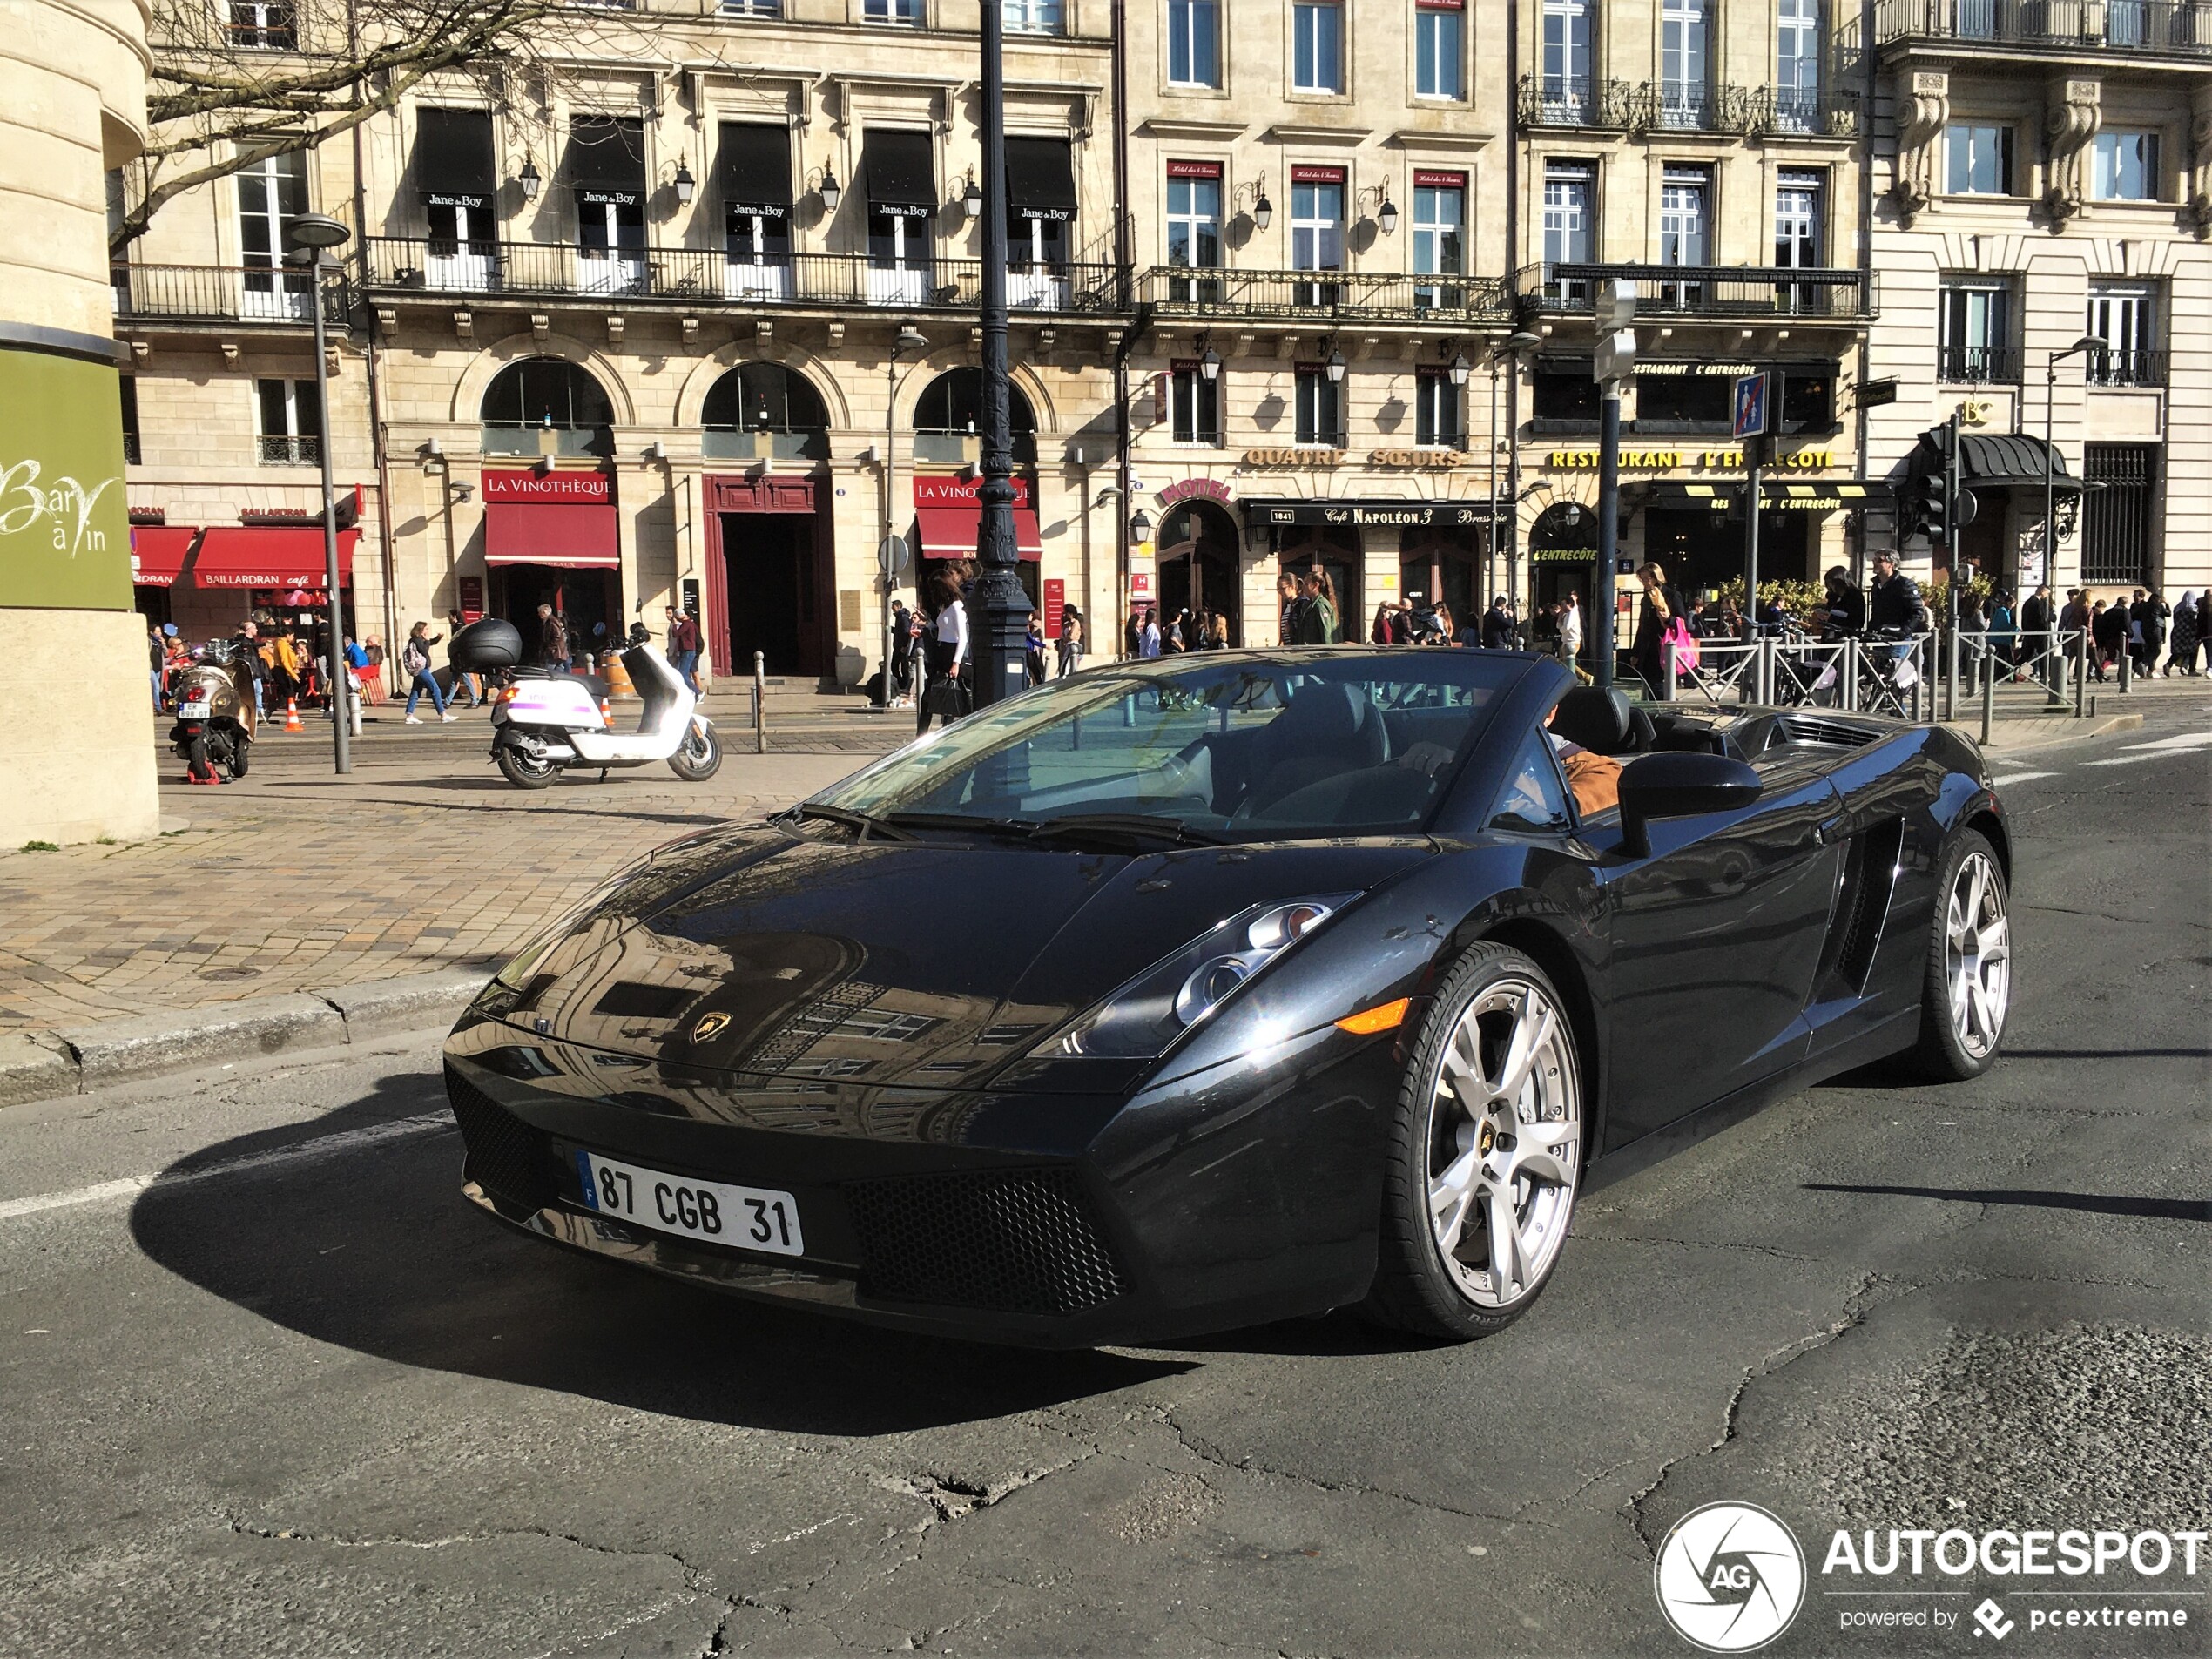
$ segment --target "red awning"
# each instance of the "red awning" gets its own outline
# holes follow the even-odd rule
[[[326,556],[321,526],[212,527],[203,533],[189,570],[194,583],[202,588],[323,591],[326,588]],[[353,556],[360,531],[342,529],[336,535],[341,583],[351,583]]]
[[[133,585],[169,587],[177,580],[195,538],[201,533],[198,527],[165,526],[132,526],[130,532]]]
[[[619,561],[616,506],[557,502],[490,501],[484,507],[484,547],[488,565],[536,564],[567,568],[617,568]]]
[[[974,559],[976,552],[981,509],[979,503],[965,502],[953,505],[925,505],[916,509],[922,557],[933,559]],[[1017,504],[1013,509],[1019,559],[1034,562],[1041,559],[1042,549],[1039,523],[1035,507]]]

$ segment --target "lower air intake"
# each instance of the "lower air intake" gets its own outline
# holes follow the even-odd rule
[[[547,1143],[540,1133],[526,1125],[448,1067],[444,1076],[449,1100],[464,1139],[464,1179],[474,1182],[505,1209],[528,1215],[553,1203],[556,1194]]]
[[[1012,1312],[1069,1315],[1113,1301],[1124,1291],[1121,1274],[1076,1175],[1070,1170],[967,1172],[864,1182],[843,1189],[864,1253],[863,1290],[883,1298]]]

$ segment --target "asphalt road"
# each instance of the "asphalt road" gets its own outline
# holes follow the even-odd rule
[[[2149,1581],[2189,1629],[2032,1632],[2033,1595],[1974,1577],[1918,1579],[1913,1595],[1848,1599],[1816,1570],[1835,1527],[2212,1527],[2205,1447],[2212,1415],[2212,1207],[2207,1207],[2212,731],[2204,705],[2161,705],[2141,732],[2006,762],[2022,862],[2015,908],[2020,979],[2007,1059],[1979,1083],[1940,1090],[1862,1074],[1809,1092],[1588,1200],[1560,1274],[1534,1312],[1503,1336],[1467,1348],[1394,1345],[1341,1315],[1170,1348],[1042,1356],[910,1339],[712,1298],[517,1240],[463,1206],[429,1042],[13,1109],[0,1117],[0,1643],[7,1655],[454,1655],[778,1653],[1688,1654],[1654,1600],[1654,1548],[1686,1511],[1723,1498],[1764,1505],[1804,1540],[1816,1574],[1778,1654],[1988,1650],[1974,1627],[1842,1629],[1853,1608],[1967,1610],[1993,1588],[2022,1647],[2074,1654],[2207,1652],[2212,1570]]]

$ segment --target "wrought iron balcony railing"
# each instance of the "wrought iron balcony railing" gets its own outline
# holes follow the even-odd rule
[[[2212,55],[2212,0],[1879,0],[1876,14],[1877,36],[1882,44],[1915,38],[2054,51],[2087,50],[2197,57]]]
[[[1831,137],[1854,137],[1858,129],[1858,102],[1851,95],[1818,91],[1784,93],[1775,89],[1661,79],[1639,83],[1541,74],[1522,75],[1519,85],[1520,114],[1524,125],[1622,131],[1641,134],[1662,131],[1689,131],[1744,134],[1755,132],[1815,132]]]
[[[111,280],[115,314],[118,320],[215,321],[312,325],[311,280],[305,271],[281,268],[132,264],[111,266]],[[347,305],[343,284],[330,283],[324,289],[325,321],[343,326]]]
[[[1260,318],[1295,320],[1420,321],[1436,320],[1478,322],[1504,319],[1507,313],[1501,280],[1448,274],[1265,270],[1165,266],[1150,267],[1137,280],[1137,297],[1157,314],[1173,316]]]
[[[1753,95],[1752,131],[1766,136],[1791,136],[1844,139],[1856,138],[1862,131],[1862,103],[1857,92],[1824,87],[1816,89],[1786,88],[1761,89]]]
[[[2090,355],[2085,362],[2088,385],[2115,387],[2156,387],[2167,384],[2168,354],[2165,351],[2114,349]]]
[[[1544,74],[1523,74],[1519,87],[1521,119],[1526,125],[1626,130],[1639,125],[1639,89],[1629,81]]]
[[[698,306],[975,309],[981,300],[982,262],[970,259],[915,259],[888,266],[858,254],[803,253],[762,260],[711,249],[647,246],[595,251],[562,244],[442,241],[435,239],[378,237],[367,239],[371,288],[451,295],[667,301]],[[1015,312],[1109,314],[1128,309],[1128,273],[1119,266],[1092,264],[1022,265],[1008,272],[1008,302]]]
[[[257,457],[262,464],[298,465],[316,465],[322,456],[320,439],[312,435],[264,435],[257,438]]]
[[[1635,285],[1640,314],[1738,319],[1763,317],[1850,322],[1871,319],[1878,310],[1878,287],[1871,274],[1851,269],[1585,263],[1554,263],[1523,270],[1518,289],[1545,312],[1575,314],[1592,311],[1598,286],[1610,280]]]
[[[1939,346],[1938,372],[1939,381],[1954,384],[2019,384],[2022,379],[2022,353],[2020,348],[1981,346]]]

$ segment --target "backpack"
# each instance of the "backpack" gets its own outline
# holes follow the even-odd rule
[[[431,658],[428,649],[416,639],[410,637],[404,647],[402,665],[410,676],[428,671],[431,665]]]

